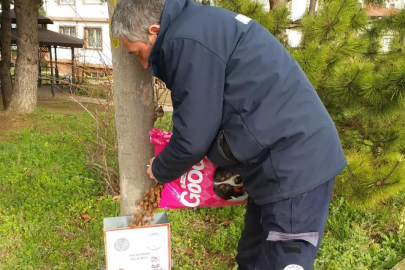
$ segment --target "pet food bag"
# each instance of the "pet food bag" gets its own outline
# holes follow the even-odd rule
[[[170,209],[190,208],[201,207],[211,207],[230,206],[234,205],[245,204],[248,196],[243,186],[242,180],[240,176],[225,169],[214,166],[206,157],[191,168],[180,178],[168,184],[165,184],[161,195],[161,199],[158,205],[159,208]],[[167,145],[171,137],[171,133],[156,129],[153,129],[150,133],[152,143],[155,147],[155,156],[157,156]]]

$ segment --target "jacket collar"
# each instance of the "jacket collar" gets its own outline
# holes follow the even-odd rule
[[[161,18],[160,29],[154,45],[152,48],[151,53],[149,58],[149,62],[151,63],[152,72],[153,76],[157,77],[162,80],[162,74],[161,69],[159,65],[160,59],[160,53],[163,42],[167,31],[170,25],[181,13],[188,5],[188,0],[167,0],[164,7]]]

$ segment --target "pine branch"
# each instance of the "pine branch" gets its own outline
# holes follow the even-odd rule
[[[252,17],[257,11],[260,5],[257,3],[256,2],[254,8],[245,14],[247,17]]]
[[[376,143],[386,143],[398,140],[400,137],[401,139],[401,136],[397,136],[397,137],[387,140],[375,140],[377,141],[370,140],[371,142]]]
[[[403,33],[401,39],[401,44],[400,42],[401,46],[405,46],[405,33]]]
[[[235,0],[214,0],[214,5],[227,9],[236,13],[241,13],[241,6],[239,1]]]
[[[368,144],[366,143],[362,140],[357,140],[357,143],[364,145],[368,147],[372,147],[375,145],[371,144]]]
[[[381,185],[387,185],[386,181],[390,178],[401,162],[401,158],[400,161],[399,159],[394,167],[388,175],[387,177],[382,180],[377,182],[377,185],[379,185],[378,183],[380,182],[380,186]]]
[[[397,184],[401,182],[399,181],[394,181],[396,182],[388,183],[384,183],[383,185],[387,186]]]
[[[358,69],[354,77],[350,82],[347,82],[343,85],[346,87],[350,87],[350,86],[357,78],[361,72],[361,69]]]
[[[282,25],[281,27],[280,24],[280,18],[284,18],[285,14],[286,16],[287,9],[284,9],[283,12],[280,17],[276,20],[275,21],[275,26],[274,28],[276,33],[277,28],[278,29],[283,29]],[[283,32],[283,31],[284,30],[280,31]]]
[[[335,25],[339,22],[338,17],[343,9],[343,8],[346,4],[348,0],[344,0],[341,5],[338,11],[335,15],[335,17],[331,24],[328,27],[324,35],[324,37],[321,41],[320,43],[322,44],[327,38],[330,32]]]
[[[376,184],[377,186],[388,185],[392,185],[400,182],[401,181],[397,181],[392,183],[386,183],[386,182],[392,175],[398,167],[402,160],[398,160],[396,164],[388,175],[383,180],[379,180]],[[350,174],[354,179],[360,182],[364,182],[360,180],[352,170],[351,169],[349,164],[347,167]]]
[[[354,179],[360,182],[362,182],[354,173],[351,169],[349,164],[347,167],[349,172]]]
[[[364,0],[364,3],[369,4],[373,4],[381,6],[385,5],[387,1],[385,0]]]

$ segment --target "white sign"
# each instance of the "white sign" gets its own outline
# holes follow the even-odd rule
[[[170,255],[170,228],[169,224],[162,224],[160,225],[156,225],[141,227],[104,231],[104,235],[106,255],[107,270],[171,270]]]

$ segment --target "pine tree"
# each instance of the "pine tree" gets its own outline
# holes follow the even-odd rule
[[[309,14],[308,11],[298,23],[292,24],[287,6],[278,4],[274,10],[266,11],[263,5],[253,0],[215,0],[216,5],[247,16],[259,22],[283,43],[305,72],[321,98],[336,124],[349,165],[337,179],[336,192],[345,197],[354,205],[361,207],[371,207],[386,200],[395,194],[405,189],[405,164],[401,161],[405,155],[405,117],[404,108],[405,86],[405,10],[393,10],[392,15],[380,20],[369,20],[365,10],[354,0],[318,0],[319,11]],[[284,39],[283,33],[293,27],[302,33],[302,39],[299,47],[290,47]],[[382,53],[382,39],[386,34],[393,37],[389,52]],[[368,1],[383,4],[381,0]]]
[[[265,6],[262,2],[251,0],[243,1],[245,0],[213,0],[215,5],[249,17],[260,23],[262,25],[267,29],[284,44],[285,43],[284,36],[285,30],[288,28],[290,21],[289,17],[290,13],[286,5],[280,4],[276,5],[270,12],[265,11]]]

